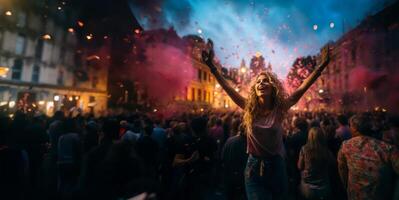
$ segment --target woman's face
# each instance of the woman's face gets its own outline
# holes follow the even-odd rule
[[[257,96],[260,97],[265,97],[272,94],[273,87],[273,83],[272,83],[270,78],[268,76],[264,75],[261,75],[257,77],[255,85],[255,91]]]

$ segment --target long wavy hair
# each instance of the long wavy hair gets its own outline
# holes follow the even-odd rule
[[[286,92],[281,81],[278,79],[277,75],[269,71],[263,71],[256,76],[256,78],[252,84],[246,103],[245,110],[243,118],[243,123],[245,127],[247,134],[252,134],[252,124],[255,118],[258,117],[262,110],[261,108],[262,106],[259,100],[259,98],[256,94],[255,88],[256,84],[256,80],[262,75],[268,77],[273,88],[270,98],[272,98],[272,108],[269,112],[275,109],[279,109],[278,111],[279,117],[283,116],[285,111],[282,109],[284,106],[284,100],[287,96]]]
[[[315,127],[314,127],[309,130],[308,134],[307,143],[303,146],[304,150],[304,159],[309,163],[311,163],[320,167],[327,163],[329,156],[329,151],[327,147],[327,139],[321,128]]]

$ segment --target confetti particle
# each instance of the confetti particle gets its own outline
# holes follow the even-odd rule
[[[313,26],[313,30],[315,30],[315,32],[318,28],[318,25],[314,24]]]
[[[85,24],[81,21],[77,21],[77,23],[79,27],[83,27],[84,25]]]

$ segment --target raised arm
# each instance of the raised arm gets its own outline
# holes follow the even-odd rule
[[[321,63],[303,82],[286,100],[286,103],[287,109],[296,104],[304,94],[312,85],[317,79],[321,74],[321,72],[325,69],[328,64],[330,60],[329,55],[329,46],[328,46],[322,50],[322,59]]]
[[[213,43],[212,41],[208,39],[208,44],[207,42],[208,50],[209,51],[203,51],[202,54],[202,59],[205,64],[209,67],[211,72],[221,86],[235,103],[241,108],[244,109],[245,105],[246,99],[237,92],[236,92],[234,88],[229,85],[229,83],[225,80],[221,74],[217,69],[213,62],[214,54],[213,47]]]

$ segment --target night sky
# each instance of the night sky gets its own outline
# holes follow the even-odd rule
[[[258,51],[262,53],[266,60],[273,65],[273,71],[283,78],[296,57],[317,53],[326,42],[337,39],[345,32],[356,26],[365,16],[373,14],[389,4],[390,0],[284,0],[270,0],[266,1],[256,0],[168,0],[164,1],[158,0],[151,1],[139,0],[129,0],[131,11],[144,29],[165,28],[173,27],[180,36],[191,34],[198,34],[205,38],[210,38],[214,40],[217,56],[226,67],[239,66],[241,59],[245,58],[247,65],[252,56]]]

